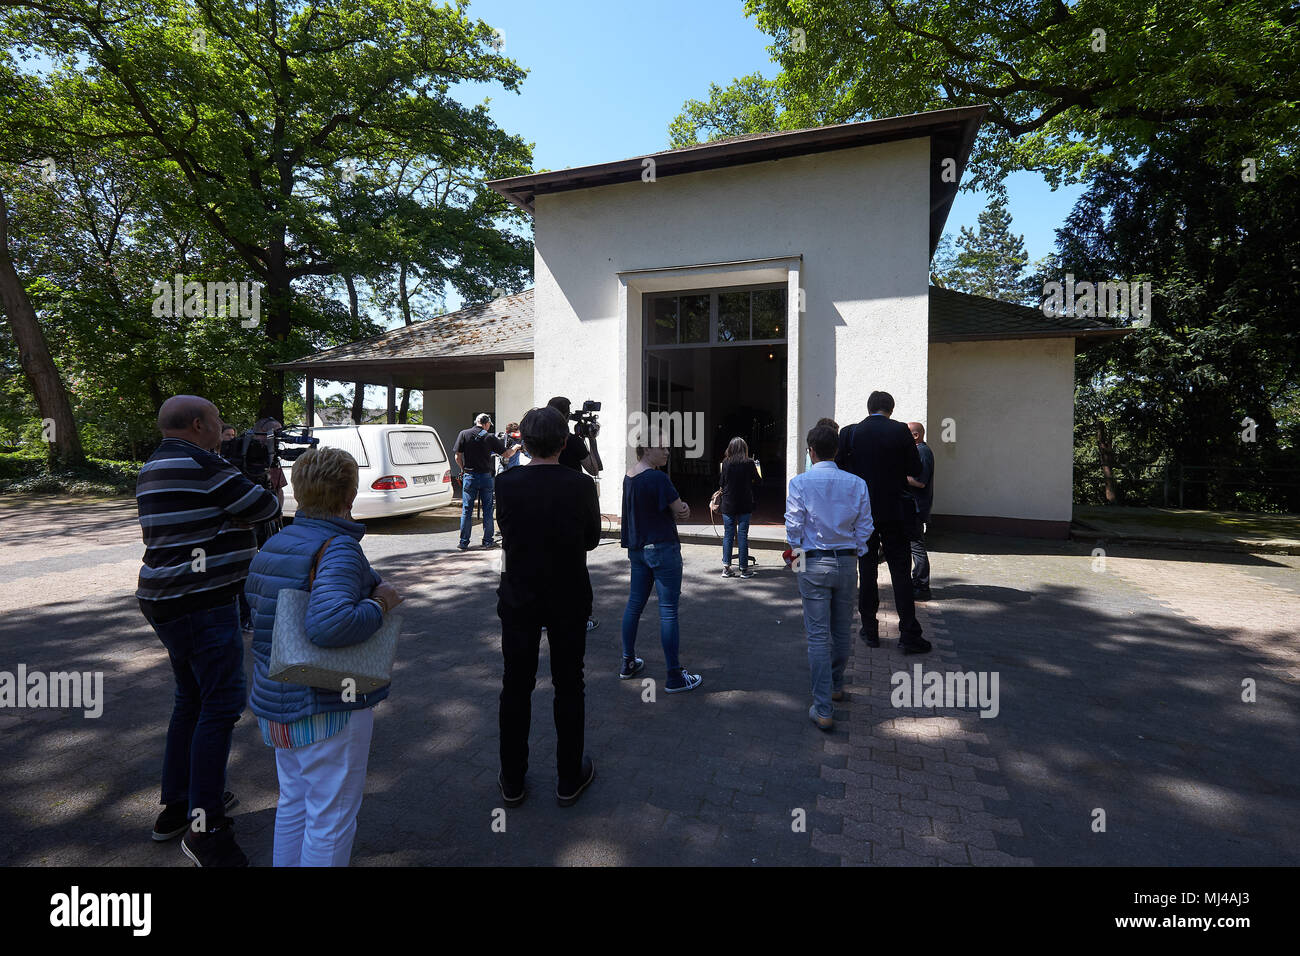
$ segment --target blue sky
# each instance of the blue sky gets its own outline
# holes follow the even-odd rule
[[[659,0],[654,5],[590,0],[475,0],[467,13],[503,32],[505,54],[529,72],[519,95],[481,85],[461,87],[461,96],[473,103],[491,95],[491,110],[497,125],[534,143],[534,162],[538,169],[558,169],[632,157],[668,147],[668,126],[688,99],[706,99],[711,82],[726,87],[734,78],[758,71],[770,78],[778,72],[767,49],[771,41],[744,12],[743,0]],[[1032,261],[1054,249],[1055,233],[1082,190],[1076,187],[1052,191],[1039,175],[1022,172],[1007,180],[1013,231],[1023,234]],[[961,193],[956,200],[946,227],[955,237],[962,225],[974,226],[988,199],[980,194]]]

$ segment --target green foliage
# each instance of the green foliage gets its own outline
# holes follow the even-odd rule
[[[972,294],[1014,303],[1037,304],[1037,299],[1026,300],[1024,272],[1028,259],[1022,236],[1011,234],[1011,217],[1006,207],[1007,199],[1004,191],[999,191],[978,218],[978,231],[962,226],[955,251],[950,243],[942,243],[934,258],[933,274],[944,287]]]
[[[0,494],[92,496],[117,496],[133,494],[139,468],[137,463],[89,457],[86,465],[71,469],[50,470],[44,451],[22,451],[15,453],[0,452]]]

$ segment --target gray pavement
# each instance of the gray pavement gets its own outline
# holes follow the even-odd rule
[[[920,612],[935,653],[906,659],[898,653],[888,585],[882,587],[883,648],[872,650],[856,640],[847,696],[828,735],[809,723],[806,655],[795,580],[772,551],[759,551],[758,575],[749,581],[720,579],[718,547],[687,544],[681,659],[706,680],[694,694],[665,696],[654,600],[643,615],[638,648],[658,693],[648,702],[638,681],[618,681],[619,625],[627,587],[626,558],[615,541],[604,541],[591,558],[600,627],[588,637],[587,748],[597,761],[598,780],[573,809],[555,806],[552,731],[545,649],[534,700],[529,799],[494,832],[499,650],[491,554],[455,551],[454,521],[431,515],[371,524],[364,544],[374,566],[407,596],[407,618],[391,698],[380,707],[353,863],[367,865],[1289,864],[1300,863],[1294,811],[1300,791],[1297,733],[1300,711],[1300,558],[1116,547],[1099,569],[1088,544],[955,535],[933,541],[934,597]],[[0,497],[0,670],[103,670],[107,703],[98,720],[65,710],[0,710],[0,760],[5,768],[0,814],[0,864],[186,865],[177,845],[149,841],[172,684],[166,657],[131,596],[142,547],[132,501],[54,502]],[[255,866],[269,864],[277,789],[272,756],[249,713],[237,725],[228,781],[241,797],[236,830]],[[998,672],[1000,712],[990,720],[969,707],[898,708],[891,703],[891,675],[920,663],[925,671]],[[1255,703],[1241,701],[1245,679],[1255,681]],[[1093,831],[1098,809],[1105,811],[1106,832]]]

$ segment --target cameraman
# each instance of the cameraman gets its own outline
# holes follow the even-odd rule
[[[599,430],[599,424],[593,420],[588,425],[586,438],[580,433],[584,430],[581,424],[575,426],[573,433],[568,436],[564,448],[559,457],[559,463],[575,470],[584,470],[593,477],[598,477],[603,467],[598,451],[596,438]],[[548,402],[548,406],[554,408],[566,417],[566,422],[572,418],[570,400],[566,397],[554,397]]]
[[[573,432],[567,436],[565,444],[558,458],[558,463],[580,472],[584,470],[595,479],[604,468],[598,452],[596,436],[599,430],[599,423],[592,418],[584,427],[583,423],[575,424]],[[565,417],[566,423],[571,419],[571,402],[567,397],[557,396],[548,401],[548,406],[557,410]],[[599,620],[590,615],[586,625],[588,633],[599,626]],[[584,430],[588,433],[586,438],[581,434]]]
[[[263,418],[254,425],[254,434],[266,447],[266,460],[270,463],[267,469],[266,480],[268,489],[274,493],[282,506],[283,502],[283,489],[288,482],[284,475],[276,450],[275,435],[284,428],[280,422],[272,418]],[[260,538],[259,546],[266,539]]]

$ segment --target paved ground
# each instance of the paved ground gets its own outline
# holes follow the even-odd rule
[[[490,554],[454,552],[455,533],[443,517],[373,523],[364,544],[375,566],[408,596],[408,619],[391,697],[380,709],[353,864],[1298,864],[1300,677],[1300,558],[1118,548],[1096,561],[1088,544],[955,535],[934,541],[934,598],[921,613],[935,653],[905,660],[895,649],[892,610],[880,650],[857,644],[835,732],[823,735],[808,722],[807,668],[795,581],[773,552],[760,552],[759,574],[750,581],[721,581],[714,547],[688,545],[682,659],[706,681],[693,695],[664,696],[654,604],[647,608],[639,648],[661,693],[645,703],[639,683],[617,681],[618,623],[626,593],[626,561],[616,542],[604,542],[591,558],[601,624],[588,646],[588,748],[598,761],[598,780],[575,808],[559,809],[551,798],[553,740],[545,662],[535,700],[530,798],[494,833],[498,648]],[[130,597],[142,548],[132,502],[45,502],[0,497],[0,670],[103,670],[107,701],[99,720],[58,710],[0,710],[0,864],[185,865],[177,846],[148,840],[172,684],[165,655]],[[242,799],[236,831],[256,866],[269,863],[276,791],[273,761],[250,714],[237,727],[229,780]],[[989,720],[969,708],[898,709],[890,704],[891,674],[919,663],[927,670],[997,672],[1000,712]],[[1255,703],[1242,702],[1244,680],[1255,682]],[[1093,832],[1097,809],[1105,812],[1105,832]]]

